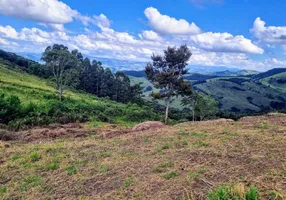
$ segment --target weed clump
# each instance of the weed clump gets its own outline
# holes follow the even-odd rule
[[[164,176],[163,174],[163,178],[167,179],[168,180],[177,176],[178,176],[177,172],[173,171],[168,173],[167,172]]]
[[[75,165],[73,165],[66,167],[66,169],[67,175],[71,176],[77,173],[77,169]]]
[[[259,198],[259,191],[253,186],[252,185],[249,189],[245,189],[244,185],[230,186],[223,185],[218,188],[208,193],[208,200],[228,200],[232,199],[241,200],[258,200]]]
[[[41,184],[42,180],[41,177],[40,177],[36,175],[32,175],[24,179],[23,183],[21,185],[21,189],[25,191],[26,191],[31,188],[34,187],[35,187]]]

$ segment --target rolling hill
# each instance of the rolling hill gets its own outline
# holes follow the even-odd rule
[[[229,113],[248,114],[262,112],[270,110],[286,110],[286,69],[277,69],[273,69],[266,72],[260,73],[253,71],[244,70],[230,73],[226,73],[226,71],[207,74],[191,73],[185,76],[186,79],[192,82],[194,90],[207,95],[210,95],[219,101],[220,111]],[[128,73],[130,76],[133,83],[139,83],[143,88],[144,94],[144,98],[150,99],[150,95],[154,89],[152,85],[143,75],[141,77],[142,72],[134,73],[136,72]],[[180,108],[180,104],[177,100],[173,103],[175,107]],[[131,75],[136,75],[136,77]]]

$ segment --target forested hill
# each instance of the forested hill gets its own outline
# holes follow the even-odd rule
[[[272,111],[286,111],[286,68],[276,68],[278,69],[273,69],[266,72],[259,73],[254,71],[250,71],[244,70],[235,72],[231,72],[232,76],[225,72],[219,73],[219,72],[207,74],[193,73],[185,75],[186,79],[192,82],[194,90],[206,95],[210,95],[219,101],[219,107],[221,112],[226,113],[231,113],[235,115],[241,114],[245,115],[257,113],[262,113]],[[139,83],[143,88],[145,99],[151,99],[150,94],[155,90],[152,84],[143,76],[141,72],[136,73],[132,71],[133,72],[124,72],[129,75],[133,83]],[[181,107],[180,103],[175,100],[172,104],[178,108]],[[221,75],[226,74],[228,75]]]

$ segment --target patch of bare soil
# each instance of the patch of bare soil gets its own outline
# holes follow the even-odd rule
[[[162,128],[167,127],[162,122],[156,121],[149,121],[145,122],[138,124],[131,129],[124,129],[112,131],[106,131],[102,133],[102,137],[106,139],[128,135],[134,135],[138,133],[138,132],[147,131],[155,131]]]
[[[24,131],[20,131],[18,133],[17,131],[18,139],[23,141],[30,142],[45,139],[65,138],[68,137],[84,137],[88,136],[89,131],[83,129],[81,125],[77,123],[70,123],[72,124],[67,124],[63,125],[59,124],[52,124],[45,128],[36,128]]]
[[[156,121],[146,121],[148,122],[144,122],[139,124],[132,128],[132,131],[138,131],[153,130],[157,130],[157,129],[165,127],[165,126],[162,122]]]
[[[68,124],[51,124],[45,128],[41,128],[39,127],[24,131],[20,131],[15,134],[11,140],[20,140],[26,142],[30,142],[46,140],[51,140],[59,138],[71,138],[86,137],[91,133],[95,133],[103,138],[111,138],[116,137],[127,134],[133,131],[130,130],[132,129],[128,129],[120,126],[114,125],[111,124],[103,127],[100,127],[84,128],[81,124],[77,123],[70,123]]]

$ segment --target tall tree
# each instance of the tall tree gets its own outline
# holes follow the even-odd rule
[[[189,94],[191,93],[191,84],[183,79],[182,76],[187,73],[186,65],[189,60],[192,54],[190,50],[186,45],[183,45],[178,48],[174,47],[168,47],[164,52],[164,56],[160,55],[153,55],[151,58],[153,63],[148,63],[145,69],[146,74],[148,79],[154,84],[155,88],[160,89],[161,93],[154,93],[152,97],[159,98],[164,98],[166,103],[165,118],[165,124],[169,123],[168,122],[168,117],[169,113],[170,103],[173,97],[180,95]]]
[[[62,100],[63,93],[64,89],[67,85],[73,85],[77,83],[78,83],[79,74],[78,67],[78,60],[77,56],[69,52],[68,47],[67,47],[63,45],[54,44],[52,47],[48,46],[42,56],[42,60],[45,61],[45,64],[50,72],[53,74],[53,78],[55,83],[57,92],[59,96],[59,99]]]
[[[131,90],[130,81],[129,77],[121,71],[117,71],[115,74],[115,98],[114,100],[126,103],[127,102],[129,101],[132,94],[131,95]]]
[[[104,71],[104,72],[101,77],[100,84],[100,89],[99,96],[102,97],[111,97],[114,92],[114,76],[110,69],[108,68],[107,67]]]

